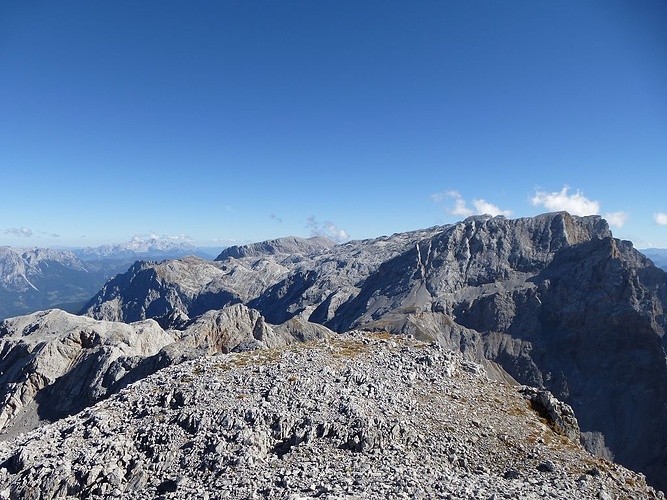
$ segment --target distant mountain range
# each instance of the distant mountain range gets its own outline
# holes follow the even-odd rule
[[[18,417],[20,410],[36,419],[52,420],[80,409],[159,369],[214,353],[276,346],[363,329],[400,335],[461,352],[465,358],[484,364],[490,376],[547,390],[573,407],[586,449],[645,474],[651,484],[667,491],[667,358],[667,274],[658,266],[667,251],[646,250],[653,262],[628,242],[614,238],[606,221],[599,216],[575,217],[563,212],[512,220],[502,217],[474,216],[458,223],[337,245],[325,238],[285,238],[224,249],[213,262],[180,248],[170,260],[166,249],[155,249],[158,259],[143,247],[88,250],[82,255],[38,249],[23,251],[2,248],[2,306],[42,309],[95,294],[87,276],[105,283],[76,316],[50,311],[0,323],[0,373],[6,394],[0,394],[0,420],[14,421],[18,432],[40,422]],[[79,365],[78,345],[95,370]],[[21,455],[10,464],[17,473],[24,462]],[[179,395],[163,404],[180,409]],[[50,356],[58,359],[39,363],[34,356]],[[126,268],[109,272],[108,262]],[[57,402],[62,413],[52,413]],[[43,349],[46,339],[55,344]]]
[[[247,257],[254,254],[296,253],[302,245],[321,245],[325,248],[333,247],[335,243],[327,238],[321,237],[307,239],[297,238],[282,238],[246,245],[233,246],[223,249],[196,247],[186,242],[161,237],[151,236],[146,238],[135,237],[127,243],[61,250],[43,248],[21,249],[4,246],[0,248],[0,320],[6,318],[51,308],[59,308],[76,314],[103,286],[106,282],[117,274],[125,272],[136,261],[159,261],[192,255],[207,260],[229,257]],[[655,265],[667,271],[667,249],[649,248],[640,251],[653,261]]]
[[[642,253],[651,259],[656,266],[661,268],[667,271],[667,249],[650,248],[641,250]]]
[[[169,241],[161,238],[134,239],[128,243],[68,250],[58,250],[41,248],[19,249],[5,246],[0,248],[0,320],[6,318],[51,308],[59,308],[69,312],[78,312],[104,284],[108,280],[117,274],[125,271],[136,261],[158,261],[192,255],[211,260],[215,255],[186,243]]]
[[[104,245],[96,247],[89,247],[71,250],[80,260],[88,262],[98,260],[126,260],[130,259],[137,260],[155,260],[181,257],[187,255],[194,255],[204,258],[213,258],[218,254],[194,246],[181,240],[172,240],[164,237],[154,236],[144,237],[135,237],[128,242],[120,244]]]

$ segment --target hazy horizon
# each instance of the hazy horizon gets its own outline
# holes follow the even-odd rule
[[[176,237],[168,235],[146,234],[141,235],[134,235],[125,241],[104,242],[97,245],[87,245],[83,246],[69,245],[62,245],[42,246],[38,245],[28,246],[24,246],[0,245],[20,249],[45,248],[57,250],[76,250],[95,249],[103,247],[112,247],[116,246],[123,247],[128,245],[155,242],[167,242],[175,245],[184,244],[205,252],[217,253],[231,246],[240,246],[259,242],[269,240],[292,237],[297,237],[308,238],[320,236],[324,236],[336,241],[331,235],[323,234],[313,234],[306,236],[293,235],[289,234],[277,235],[272,236],[263,240],[249,240],[245,241],[235,240],[230,240],[216,244],[204,245],[198,245],[193,241],[184,237]],[[350,238],[345,240],[345,242],[361,239],[370,239],[389,236],[394,233],[388,234],[380,234],[366,238]],[[657,247],[653,246],[645,247],[637,247],[635,244],[635,248],[642,250],[667,250],[667,247]],[[416,230],[428,229],[428,227],[412,228]],[[615,238],[619,238],[613,232],[612,227],[612,234]],[[451,223],[455,224],[465,219]],[[488,216],[490,214],[479,214]],[[449,225],[450,223],[442,225],[444,226]],[[343,243],[341,240],[336,243]],[[510,217],[511,220],[516,217]]]

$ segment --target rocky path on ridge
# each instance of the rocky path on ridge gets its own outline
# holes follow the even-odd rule
[[[207,356],[165,368],[80,413],[0,444],[0,498],[288,498],[292,499],[419,498],[569,498],[665,498],[646,485],[643,476],[588,453],[572,437],[579,431],[570,408],[541,392],[488,380],[480,366],[464,359],[460,354],[404,337],[355,332],[280,348]]]

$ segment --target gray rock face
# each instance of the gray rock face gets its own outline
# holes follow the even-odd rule
[[[280,254],[311,254],[319,251],[331,249],[335,245],[334,241],[326,237],[320,236],[306,239],[298,237],[287,237],[241,246],[232,246],[224,249],[216,259],[217,261],[221,261],[231,258],[257,257]]]
[[[182,330],[164,330],[152,319],[129,324],[96,320],[70,314],[56,309],[9,319],[0,323],[0,433],[7,437],[34,428],[44,421],[53,421],[79,411],[166,366],[217,353],[283,347],[294,342],[326,337],[332,333],[323,327],[304,329],[296,335],[291,324],[275,327],[267,324],[259,313],[240,303],[221,310],[210,311],[184,324]]]
[[[154,320],[131,324],[103,322],[77,316],[58,310],[50,310],[2,321],[0,328],[0,431],[11,434],[32,428],[42,420],[50,421],[80,410],[101,398],[145,357],[154,355],[175,340],[173,336],[163,331]]]
[[[285,348],[215,355],[168,367],[80,413],[0,445],[0,494],[5,498],[233,498],[326,498],[582,498],[665,498],[646,485],[642,476],[591,454],[544,421],[515,386],[488,381],[481,367],[436,345],[379,335],[353,333]],[[555,414],[571,411],[561,404],[550,405]],[[543,393],[547,407],[553,401]]]
[[[158,262],[136,262],[126,273],[118,275],[107,283],[102,290],[87,306],[87,311],[90,316],[103,320],[133,322],[153,317],[164,326],[173,326],[165,323],[165,319],[172,318],[175,311],[179,311],[182,318],[193,317],[208,310],[221,309],[226,305],[241,302],[241,297],[234,291],[234,287],[221,283],[225,270],[209,261],[194,256],[177,260]]]
[[[587,443],[633,469],[643,471],[653,483],[667,490],[667,436],[661,430],[667,417],[666,317],[667,275],[628,243],[613,238],[606,222],[598,216],[574,217],[564,212],[513,220],[500,217],[474,217],[453,225],[316,249],[287,245],[274,252],[274,242],[221,255],[216,263],[186,260],[144,265],[108,284],[85,311],[100,319],[134,321],[150,317],[171,319],[175,309],[190,317],[235,301],[253,306],[272,324],[290,320],[315,322],[341,332],[355,327],[409,334],[460,350],[473,359],[494,361],[521,383],[547,389],[574,408]]]
[[[136,263],[128,272],[109,281],[80,313],[96,318],[115,321],[134,321],[155,317],[165,326],[174,326],[167,320],[176,309],[189,318],[229,304],[240,302],[260,308],[262,314],[271,324],[279,324],[297,315],[312,322],[321,324],[333,317],[338,307],[359,292],[359,285],[386,260],[401,254],[418,240],[436,234],[438,228],[337,245],[330,240],[322,237],[308,239],[288,238],[241,247],[230,247],[219,256],[216,262],[190,257],[173,261]]]

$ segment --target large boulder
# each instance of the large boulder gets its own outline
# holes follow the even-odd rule
[[[165,346],[174,342],[174,336],[163,330],[153,319],[131,324],[100,321],[70,314],[60,310],[49,310],[8,319],[0,323],[0,432],[12,434],[33,427],[43,420],[51,421],[80,410],[107,395],[110,389],[144,358],[155,355]]]

